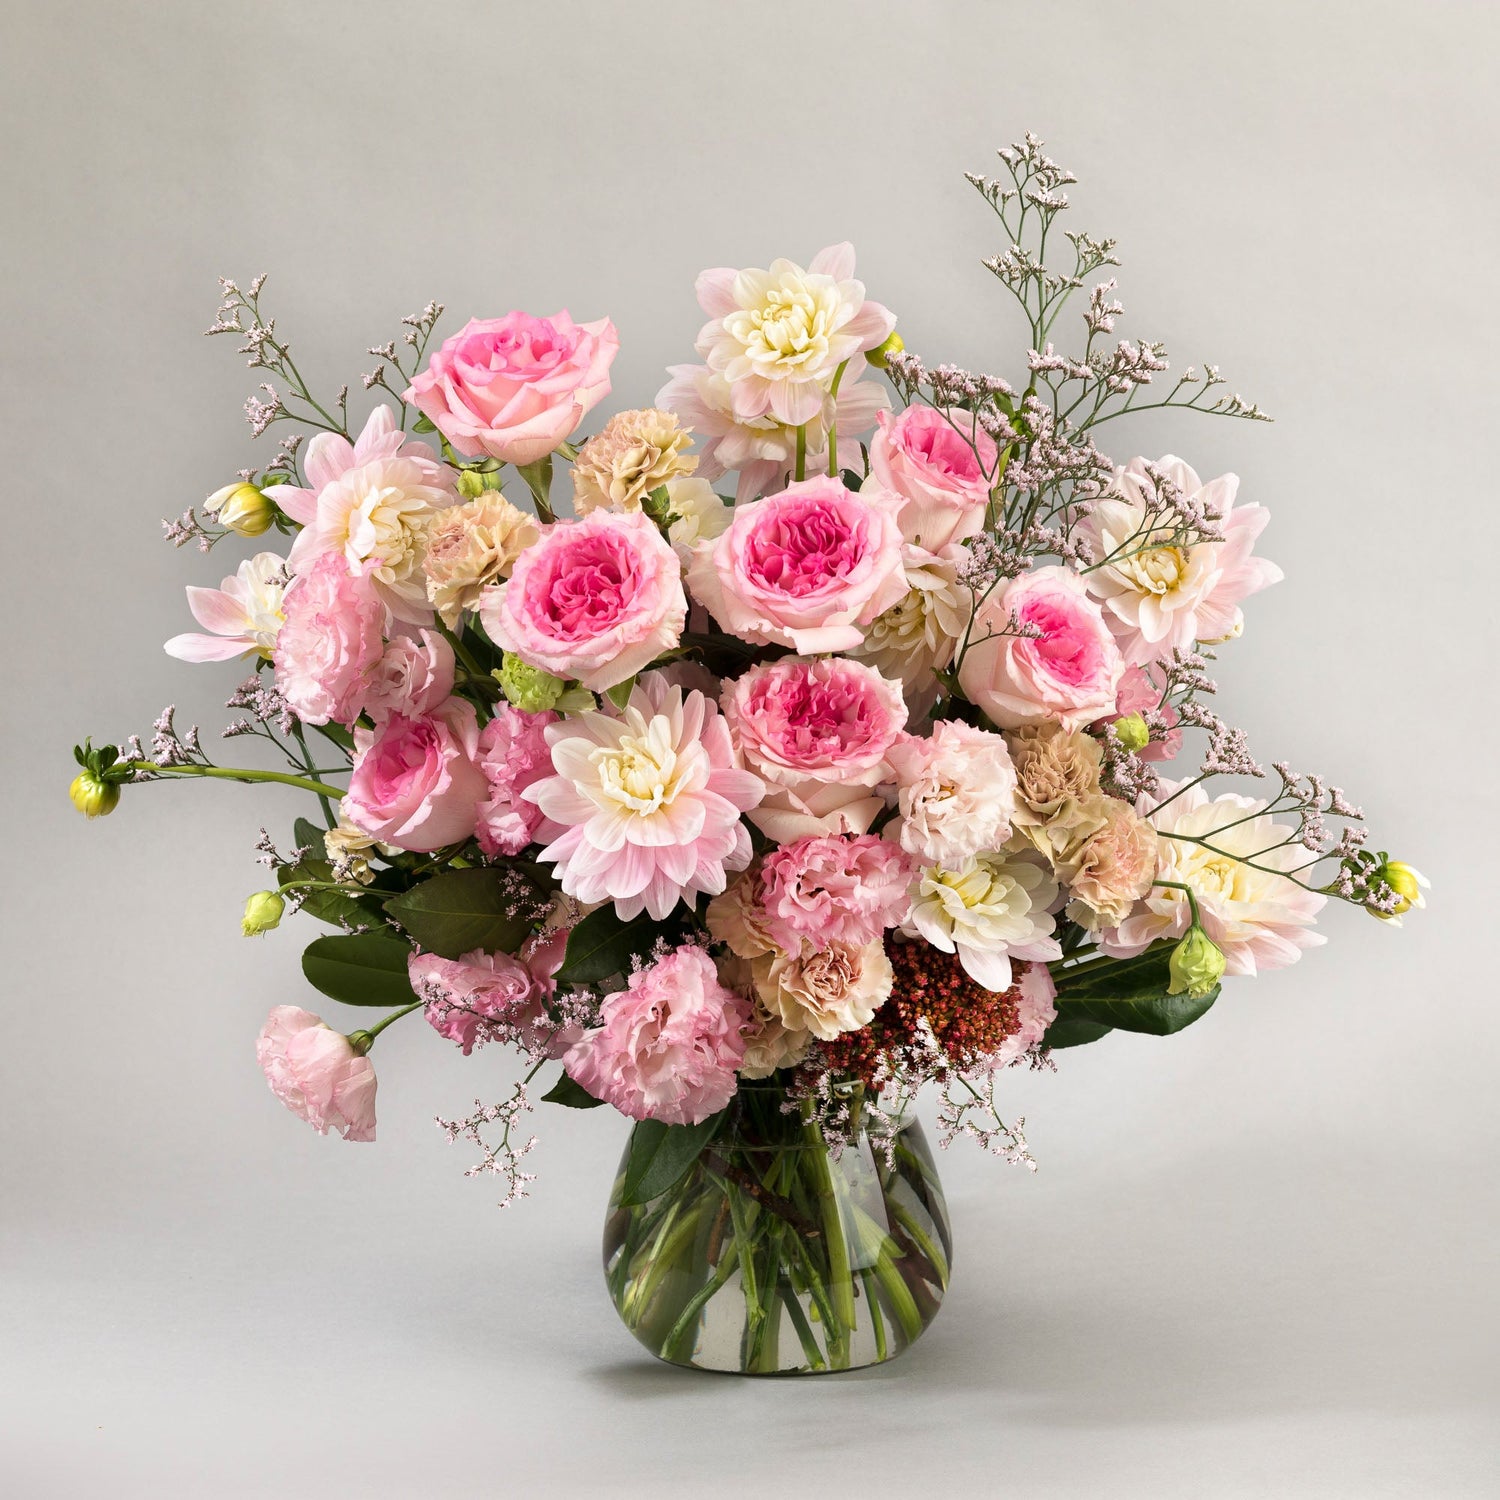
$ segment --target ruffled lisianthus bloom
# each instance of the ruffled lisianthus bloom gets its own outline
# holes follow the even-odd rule
[[[476,834],[480,846],[488,857],[515,856],[535,839],[542,820],[541,808],[521,796],[527,787],[552,774],[551,754],[545,729],[559,719],[553,712],[530,714],[503,703],[497,705],[492,719],[481,732],[478,743],[478,763],[488,785],[489,796],[478,804]]]
[[[767,797],[749,816],[768,837],[783,843],[811,834],[827,832],[865,832],[885,805],[873,789],[890,776],[884,758],[906,723],[907,711],[899,687],[868,666],[840,658],[786,658],[753,668],[724,688],[720,703],[734,743],[746,766],[768,783]]]
[[[480,609],[482,623],[494,642],[531,665],[561,678],[574,678],[591,691],[601,692],[638,674],[657,657],[677,646],[688,611],[678,558],[651,520],[639,512],[628,514],[597,511],[579,521],[557,523],[546,528],[541,540],[521,555],[508,582],[484,591]]]
[[[817,944],[801,943],[791,952],[780,951],[752,960],[751,968],[758,1001],[789,1033],[803,1032],[825,1041],[868,1024],[892,991],[892,969],[879,936],[862,943],[833,940]]]
[[[767,854],[761,865],[761,896],[766,930],[781,950],[796,953],[804,940],[819,946],[837,942],[860,947],[879,937],[884,930],[905,920],[908,908],[907,890],[915,867],[912,859],[893,842],[869,834],[857,836],[820,835],[803,838]]]
[[[1153,738],[1134,753],[1140,760],[1158,762],[1172,759],[1181,747],[1182,735],[1178,710],[1171,703],[1163,701],[1163,695],[1145,668],[1129,664],[1122,675],[1113,712],[1092,727],[1098,729],[1129,715],[1158,714],[1163,732],[1160,738]]]
[[[934,724],[926,739],[904,734],[887,753],[897,783],[900,845],[924,864],[956,868],[981,851],[1001,848],[1009,838],[1015,806],[1016,775],[1004,737],[949,719]]]
[[[422,563],[427,545],[427,526],[435,515],[458,501],[451,473],[428,446],[399,431],[392,409],[384,405],[374,408],[355,444],[336,434],[318,433],[308,444],[302,460],[309,487],[280,486],[275,494],[278,505],[302,526],[287,560],[293,573],[306,572],[325,553],[340,556],[351,574],[366,579],[396,617],[418,623],[430,618]]]
[[[539,461],[568,438],[581,420],[611,389],[608,371],[618,350],[618,333],[608,319],[577,325],[566,312],[542,319],[514,310],[499,319],[471,320],[430,357],[427,369],[416,375],[402,398],[422,411],[459,453],[471,458],[485,455],[521,466]]]
[[[302,722],[319,725],[331,722],[351,725],[362,711],[372,677],[383,656],[386,608],[374,595],[366,579],[352,575],[339,555],[330,553],[318,558],[308,571],[293,580],[282,601],[283,623],[277,637],[273,658],[277,688]]]
[[[235,574],[223,579],[218,589],[189,586],[186,590],[189,607],[195,619],[211,634],[187,633],[171,637],[164,645],[168,655],[190,662],[219,661],[254,655],[271,660],[283,619],[282,603],[287,581],[285,558],[266,551],[240,563]]]
[[[824,476],[791,485],[778,494],[735,509],[728,529],[712,545],[704,544],[696,551],[687,577],[695,599],[705,605],[727,632],[754,644],[787,644],[803,654],[845,651],[863,640],[862,628],[907,593],[900,534],[894,518],[894,496],[869,486],[856,495],[837,479]]]
[[[1102,823],[1099,806],[1102,748],[1092,737],[1050,721],[1012,731],[1006,736],[1016,777],[1016,797],[1012,818],[1013,825],[1029,842],[1055,864]]]
[[[510,954],[474,950],[453,961],[434,954],[411,954],[407,964],[412,991],[424,1001],[424,1018],[441,1035],[457,1044],[467,1057],[476,1046],[492,1040],[506,1040],[514,1035],[516,1015],[531,1005],[535,998],[535,980],[526,965]]]
[[[683,947],[631,975],[626,988],[605,997],[597,1026],[586,1030],[563,1057],[564,1070],[583,1088],[636,1120],[653,1119],[669,1124],[695,1124],[722,1109],[737,1090],[737,1071],[745,1052],[744,1028],[750,1023],[750,1004],[720,983],[711,957],[699,947]]]
[[[1284,577],[1278,566],[1252,555],[1253,545],[1270,516],[1259,504],[1234,508],[1239,480],[1231,473],[1205,483],[1183,460],[1170,455],[1148,466],[1215,517],[1225,540],[1184,542],[1171,523],[1153,527],[1157,488],[1144,458],[1137,458],[1116,472],[1112,491],[1090,505],[1077,530],[1101,562],[1084,577],[1085,586],[1101,601],[1126,660],[1137,665],[1168,659],[1174,649],[1191,649],[1195,640],[1213,643],[1235,637],[1244,629],[1240,601]]]
[[[998,453],[994,440],[979,425],[975,415],[962,409],[940,409],[914,403],[895,416],[881,412],[869,452],[870,477],[902,497],[898,521],[907,540],[932,553],[982,531],[992,486],[997,481]]]
[[[1117,926],[1131,911],[1135,903],[1149,893],[1156,873],[1159,841],[1155,829],[1126,802],[1105,795],[1097,799],[1094,806],[1102,824],[1069,851],[1057,868],[1071,898],[1066,909],[1067,917],[1090,931]]]
[[[736,414],[730,382],[703,364],[669,366],[670,380],[656,396],[657,405],[678,413],[704,445],[697,473],[703,480],[714,480],[731,471],[737,474],[736,500],[740,505],[781,488],[794,472],[799,431],[768,414],[746,420]],[[826,393],[819,414],[808,422],[805,435],[806,472],[816,472],[812,458],[827,449],[829,428],[833,427],[841,444],[865,434],[890,403],[883,389],[871,381],[860,380],[862,361],[847,370],[837,395]]]
[[[1080,576],[1064,566],[1046,566],[1021,574],[994,591],[980,606],[957,672],[964,694],[1003,729],[1055,719],[1071,729],[1077,729],[1111,712],[1125,664],[1098,604],[1088,596]],[[1027,633],[1013,633],[1012,619]]]
[[[1203,929],[1224,954],[1226,974],[1250,975],[1291,965],[1305,949],[1327,941],[1311,929],[1327,898],[1284,873],[1308,862],[1307,850],[1264,810],[1266,803],[1228,792],[1211,800],[1199,784],[1178,793],[1171,783],[1163,782],[1157,811],[1144,798],[1138,808],[1158,831],[1156,879],[1190,885],[1196,898]],[[1192,923],[1185,892],[1157,885],[1119,925],[1100,934],[1100,947],[1114,958],[1138,954],[1156,940],[1181,936]]]
[[[581,516],[599,508],[617,511],[639,511],[647,495],[673,480],[693,474],[698,459],[685,451],[693,436],[679,424],[676,414],[655,408],[616,412],[601,431],[582,445],[572,470],[575,514]]]
[[[541,538],[536,520],[495,491],[487,491],[473,500],[441,511],[429,524],[424,562],[428,600],[449,629],[457,629],[464,612],[477,610],[483,588],[508,576],[519,555]]]
[[[278,1100],[323,1135],[335,1129],[347,1140],[366,1142],[375,1140],[376,1074],[368,1057],[357,1053],[347,1037],[329,1027],[315,1014],[294,1006],[274,1006],[257,1040],[257,1060]]]
[[[695,345],[711,369],[728,380],[733,409],[742,420],[770,416],[791,427],[811,421],[823,410],[825,396],[840,366],[882,343],[895,327],[895,316],[886,308],[866,298],[864,284],[854,279],[855,257],[853,246],[843,243],[819,251],[806,270],[787,259],[776,259],[768,270],[717,268],[702,272],[695,283],[698,300],[708,318]]]
[[[479,729],[473,707],[465,701],[454,697],[416,719],[394,713],[372,729],[356,726],[354,760],[347,792],[340,806],[351,822],[383,842],[408,851],[431,852],[474,835],[478,804],[487,796],[488,785],[478,762]]]
[[[928,868],[920,873],[912,888],[910,914],[904,930],[946,953],[955,953],[969,977],[990,990],[1003,991],[1012,985],[1012,958],[1039,961],[1062,957],[1054,932],[1055,921],[1049,910],[1058,897],[1058,885],[1052,874],[1034,855],[993,852],[978,855],[957,869]]]
[[[447,700],[452,693],[456,665],[453,650],[448,641],[435,631],[423,629],[419,631],[402,631],[387,642],[382,656],[369,673],[363,709],[375,719],[391,713],[400,713],[410,718],[419,717]]]
[[[538,859],[553,864],[564,893],[586,904],[612,900],[619,915],[627,919],[645,911],[658,920],[667,916],[681,897],[723,892],[729,872],[743,869],[751,862],[751,843],[739,815],[756,805],[765,790],[759,778],[737,766],[728,731],[714,704],[699,691],[684,693],[653,672],[638,682],[625,708],[617,716],[587,711],[546,728],[554,774],[527,786],[521,794],[544,814],[537,836],[547,844]]]

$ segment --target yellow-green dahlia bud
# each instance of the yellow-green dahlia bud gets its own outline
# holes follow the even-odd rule
[[[505,652],[500,670],[495,675],[507,700],[515,707],[525,712],[536,713],[548,711],[554,708],[566,689],[565,681],[527,663],[513,653]]]
[[[1127,751],[1133,753],[1145,747],[1150,742],[1150,731],[1142,715],[1138,713],[1131,713],[1114,720],[1113,727],[1115,736],[1120,745]]]
[[[1170,956],[1169,965],[1170,979],[1168,993],[1173,995],[1185,993],[1191,997],[1200,998],[1211,992],[1219,982],[1225,970],[1225,955],[1200,926],[1194,925],[1180,941]]]
[[[904,341],[899,334],[893,331],[882,343],[866,353],[866,358],[869,364],[877,368],[883,369],[887,367],[889,357],[904,350]]]
[[[1413,908],[1425,908],[1424,891],[1430,884],[1426,877],[1413,867],[1403,862],[1386,860],[1378,871],[1378,878],[1384,881],[1398,897],[1397,905],[1388,913],[1378,912],[1373,913],[1387,920],[1401,916]]]
[[[245,936],[256,936],[278,927],[285,910],[285,899],[276,891],[264,890],[254,894],[247,900],[242,921],[242,931]]]
[[[119,785],[85,770],[75,777],[70,786],[69,793],[72,802],[76,809],[91,819],[108,814],[114,810],[120,799]]]
[[[211,495],[204,505],[204,509],[215,516],[219,523],[240,535],[247,537],[259,536],[269,529],[274,519],[276,509],[272,501],[256,487],[246,482],[240,482],[223,488]]]

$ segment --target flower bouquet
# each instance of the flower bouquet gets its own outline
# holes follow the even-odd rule
[[[263,933],[295,909],[330,927],[302,955],[312,988],[377,1017],[358,1028],[278,1005],[260,1033],[257,1056],[278,1099],[321,1132],[374,1140],[376,1038],[411,1014],[464,1053],[507,1042],[529,1065],[508,1097],[442,1127],[473,1142],[511,1201],[526,1193],[532,1094],[565,1108],[611,1105],[634,1121],[604,1231],[608,1289],[625,1323],[657,1355],[680,1364],[760,1372],[846,1368],[890,1357],[922,1333],[944,1294],[952,1249],[941,1186],[911,1105],[925,1084],[938,1089],[942,1145],[961,1135],[1030,1167],[1023,1135],[996,1108],[1003,1071],[1124,1030],[1168,1035],[1204,1016],[1224,980],[1296,961],[1330,897],[1396,923],[1426,882],[1368,846],[1358,811],[1335,785],[1277,763],[1270,778],[1209,702],[1213,649],[1240,636],[1244,601],[1281,577],[1254,549],[1268,512],[1173,456],[1115,464],[1094,443],[1101,425],[1149,408],[1265,420],[1208,366],[1167,380],[1163,346],[1115,339],[1114,241],[1058,228],[1071,179],[1030,138],[1000,152],[1000,177],[969,177],[1004,232],[988,269],[1021,306],[1029,338],[1015,381],[924,362],[903,348],[891,311],[865,294],[848,244],[763,269],[705,271],[697,364],[675,366],[652,408],[619,411],[580,444],[579,425],[609,395],[615,326],[511,312],[432,344],[442,308],[432,303],[373,355],[368,415],[314,395],[253,284],[228,282],[211,335],[232,334],[265,381],[246,407],[253,435],[290,428],[276,454],[165,527],[177,545],[276,536],[215,587],[187,589],[199,631],[166,642],[181,660],[249,663],[225,737],[267,741],[287,768],[219,764],[166,710],[147,746],[80,746],[72,799],[90,817],[113,810],[123,786],[197,778],[284,783],[307,792],[309,817],[257,846],[275,884],[248,899],[243,932]],[[1083,293],[1081,352],[1061,354],[1052,340],[1073,292]],[[1260,795],[1216,788],[1220,778],[1269,780]]]

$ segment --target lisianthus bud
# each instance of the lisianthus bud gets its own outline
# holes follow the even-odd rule
[[[485,487],[482,475],[472,470],[464,470],[459,473],[455,486],[459,494],[467,499],[475,499],[484,493]]]
[[[889,356],[904,350],[904,341],[899,334],[893,331],[883,342],[866,353],[866,358],[869,364],[880,369],[886,368]]]
[[[500,670],[495,674],[508,701],[522,711],[532,713],[545,712],[554,709],[566,688],[565,681],[527,663],[513,653],[505,652]]]
[[[1207,995],[1217,985],[1225,970],[1225,957],[1221,949],[1212,941],[1201,927],[1195,924],[1180,941],[1170,956],[1169,965],[1170,980],[1168,994],[1186,994],[1195,998]]]
[[[247,537],[260,536],[272,526],[276,508],[270,499],[252,484],[241,482],[223,488],[211,495],[204,504],[204,509],[215,516],[220,523],[240,535]]]
[[[1413,908],[1425,908],[1425,899],[1423,892],[1430,884],[1426,877],[1414,868],[1402,862],[1385,860],[1378,873],[1378,878],[1384,881],[1398,898],[1396,906],[1389,912],[1375,912],[1374,914],[1388,920],[1402,915]]]
[[[1132,753],[1139,751],[1149,743],[1150,731],[1142,715],[1138,712],[1124,715],[1113,722],[1113,728],[1116,739],[1125,750]]]
[[[86,769],[75,777],[69,788],[70,797],[76,809],[91,819],[108,814],[118,805],[120,793],[118,784],[100,777]]]
[[[242,931],[245,937],[259,935],[277,927],[285,910],[285,900],[277,891],[264,890],[254,894],[247,900],[242,921]]]

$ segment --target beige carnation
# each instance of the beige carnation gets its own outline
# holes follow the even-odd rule
[[[684,452],[692,434],[681,428],[675,414],[652,408],[616,413],[601,431],[582,446],[573,469],[575,514],[582,516],[600,507],[616,511],[639,511],[650,492],[678,477],[689,475],[697,468],[697,457]]]
[[[1095,810],[1102,824],[1071,851],[1058,869],[1072,896],[1066,911],[1070,919],[1091,931],[1118,926],[1138,901],[1150,891],[1157,867],[1158,836],[1152,825],[1137,815],[1129,803],[1103,795]]]
[[[487,491],[475,499],[439,512],[428,529],[425,563],[428,599],[451,630],[457,628],[463,611],[477,609],[482,588],[506,576],[521,553],[541,538],[535,519],[495,492]]]
[[[806,1030],[793,1030],[786,1027],[778,1016],[770,1012],[758,1000],[754,1000],[751,1023],[744,1033],[746,1045],[739,1071],[742,1077],[752,1080],[766,1078],[778,1069],[793,1067],[802,1061],[812,1042],[812,1034]]]
[[[1099,781],[1103,753],[1097,741],[1082,732],[1067,730],[1054,721],[1009,731],[1006,736],[1017,778],[1016,804],[1011,821],[1018,832],[1056,865],[1068,858],[1086,838],[1103,826]]]
[[[777,1017],[788,1030],[808,1032],[825,1041],[868,1024],[891,993],[895,977],[881,941],[877,939],[863,946],[834,942],[815,947],[805,944],[798,954],[779,952],[761,956],[751,962],[756,994],[769,1013]]]
[[[705,911],[704,920],[711,936],[740,958],[753,959],[775,951],[775,946],[765,929],[765,912],[760,903],[760,878],[758,862],[731,881],[724,892],[712,898]]]

